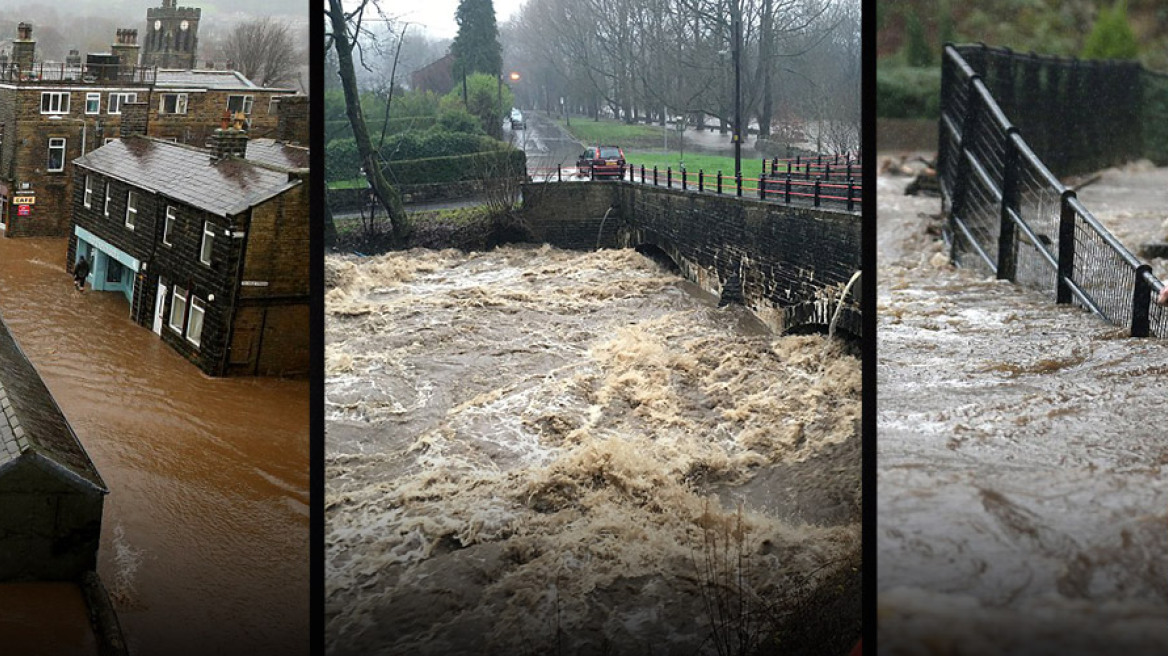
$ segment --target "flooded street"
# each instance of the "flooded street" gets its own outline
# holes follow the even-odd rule
[[[129,307],[121,294],[75,291],[64,268],[64,239],[0,239],[0,313],[46,384],[111,490],[105,504],[98,570],[113,599],[131,654],[308,654],[309,605],[308,382],[271,379],[211,379],[147,331],[128,320]]]
[[[1101,319],[976,271],[949,267],[942,245],[924,232],[941,206],[939,198],[903,196],[909,178],[878,178],[879,241],[878,324],[878,556],[880,652],[892,654],[1160,654],[1168,652],[1168,447],[1162,420],[1168,400],[1168,341],[1131,339]],[[1111,218],[1124,213],[1123,194],[1108,195],[1108,176],[1080,194],[1089,208]],[[1145,232],[1132,225],[1130,240]]]
[[[418,250],[367,258],[332,256],[326,262],[326,638],[330,654],[713,653],[712,627],[763,637],[767,604],[776,611],[860,548],[859,426],[861,381],[859,360],[819,336],[772,337],[742,307],[724,307],[657,263],[628,249],[585,253],[512,245],[486,253]],[[730,617],[707,604],[741,599],[747,612]]]

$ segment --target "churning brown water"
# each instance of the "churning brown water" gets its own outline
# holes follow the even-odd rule
[[[51,582],[0,584],[0,640],[5,654],[19,654],[23,656],[97,656],[99,652],[96,638],[88,620],[87,609],[80,587],[73,583]]]
[[[1168,446],[1163,425],[1168,403],[1168,342],[1132,339],[1097,318],[974,271],[949,267],[940,244],[925,235],[926,215],[940,212],[940,200],[903,197],[906,179],[879,178],[878,387],[878,548],[880,649],[890,654],[1168,654]],[[1106,213],[1119,209],[1102,202],[1091,205]]]
[[[42,376],[112,492],[106,499],[98,570],[110,591],[132,654],[232,654],[255,653],[307,654],[309,649],[309,498],[308,381],[265,379],[214,379],[205,376],[146,329],[131,323],[125,298],[112,294],[75,291],[63,267],[65,243],[62,239],[0,239],[0,310],[11,331]]]
[[[818,336],[771,337],[741,308],[723,308],[648,258],[631,251],[569,252],[547,247],[505,247],[486,253],[414,251],[369,258],[333,257],[326,262],[326,641],[332,654],[647,653],[710,650],[711,621],[745,629],[759,618],[708,610],[705,601],[742,598],[749,612],[792,593],[796,582],[821,575],[859,546],[859,442],[854,436],[860,412],[860,362]]]

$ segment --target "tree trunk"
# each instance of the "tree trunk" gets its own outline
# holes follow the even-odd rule
[[[394,242],[398,245],[404,245],[411,229],[397,190],[387,181],[382,170],[380,158],[371,143],[366,123],[360,105],[360,98],[355,75],[352,52],[353,44],[349,40],[346,22],[341,0],[329,0],[328,14],[331,22],[334,46],[338,59],[338,66],[346,103],[346,111],[363,165],[366,177],[377,200],[387,213],[391,225]]]

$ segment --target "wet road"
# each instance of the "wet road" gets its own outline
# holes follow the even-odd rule
[[[98,570],[110,591],[132,654],[307,654],[309,609],[308,381],[264,379],[213,379],[205,376],[147,330],[128,320],[129,306],[121,295],[75,291],[63,266],[66,243],[61,239],[0,239],[0,313],[44,380],[111,490],[105,505]]]
[[[941,246],[923,233],[930,213],[940,212],[940,200],[902,196],[907,179],[879,178],[878,387],[878,562],[880,653],[1147,654],[1168,652],[1168,459],[1162,419],[1168,392],[1168,342],[1126,338],[1117,330],[1079,309],[1066,307],[975,271],[954,269],[946,263]],[[1120,209],[1105,204],[1094,205],[1106,213]]]

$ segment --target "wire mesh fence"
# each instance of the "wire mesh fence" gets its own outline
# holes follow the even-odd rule
[[[948,221],[946,231],[956,262],[987,266],[996,276],[1088,309],[1137,336],[1168,337],[1168,310],[1154,303],[1163,284],[1109,232],[1056,176],[1099,169],[1143,156],[1159,162],[1168,157],[1168,77],[1153,74],[1130,62],[1086,62],[986,47],[946,45],[942,69],[942,115],[940,121],[938,172]]]

